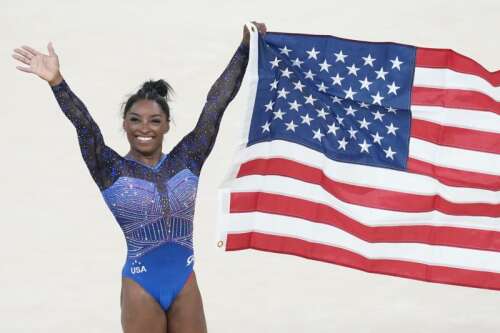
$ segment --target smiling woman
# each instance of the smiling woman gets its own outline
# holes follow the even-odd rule
[[[130,152],[124,157],[133,159],[147,165],[151,166],[161,159],[161,148],[164,135],[169,131],[170,111],[168,102],[172,89],[170,85],[164,80],[146,81],[143,85],[134,95],[130,96],[124,105],[123,122],[123,128],[127,134],[127,137],[130,144]]]
[[[242,41],[225,70],[212,87],[195,128],[189,133],[167,154],[162,153],[163,136],[168,132],[170,117],[168,103],[170,87],[164,80],[146,82],[140,90],[129,98],[124,107],[123,126],[130,144],[130,151],[124,158],[106,145],[99,128],[83,103],[71,90],[59,71],[59,59],[50,43],[48,47],[49,55],[43,54],[27,46],[15,50],[14,58],[29,67],[17,66],[19,70],[35,74],[49,83],[62,111],[75,127],[83,158],[106,203],[115,217],[123,232],[127,243],[127,257],[122,273],[122,291],[121,295],[122,325],[125,332],[200,333],[207,332],[201,297],[193,270],[194,258],[192,241],[194,209],[199,176],[203,165],[213,147],[224,111],[238,91],[247,65],[249,33],[245,27]],[[260,32],[265,33],[265,24],[256,24]]]

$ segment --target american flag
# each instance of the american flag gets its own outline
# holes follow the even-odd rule
[[[219,244],[227,250],[254,249],[295,255],[351,267],[365,271],[428,281],[500,290],[500,72],[489,72],[476,62],[451,50],[422,48],[394,43],[378,43],[349,40],[328,36],[269,33],[263,38],[253,32],[248,69],[245,78],[250,94],[249,111],[243,123],[243,143],[235,158],[231,174],[220,189]]]

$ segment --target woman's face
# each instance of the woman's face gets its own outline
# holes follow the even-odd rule
[[[126,131],[128,140],[132,150],[134,150],[145,155],[150,155],[161,149],[164,134],[169,130],[169,124],[165,114],[157,102],[150,100],[139,100],[133,104],[127,113],[123,122],[123,129]]]

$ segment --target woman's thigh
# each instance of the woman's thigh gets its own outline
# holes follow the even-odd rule
[[[123,331],[126,333],[141,333],[145,332],[158,333],[167,333],[167,318],[165,313],[157,301],[136,282],[127,278],[122,278],[121,305],[121,320]]]
[[[168,333],[206,333],[207,330],[202,301],[194,271],[181,291],[176,297],[167,312]]]

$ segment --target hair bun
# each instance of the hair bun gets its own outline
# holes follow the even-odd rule
[[[170,85],[169,85],[165,80],[161,79],[156,81],[150,80],[145,82],[142,87],[139,91],[145,94],[148,94],[154,92],[158,94],[158,95],[162,97],[167,98],[171,89]]]

